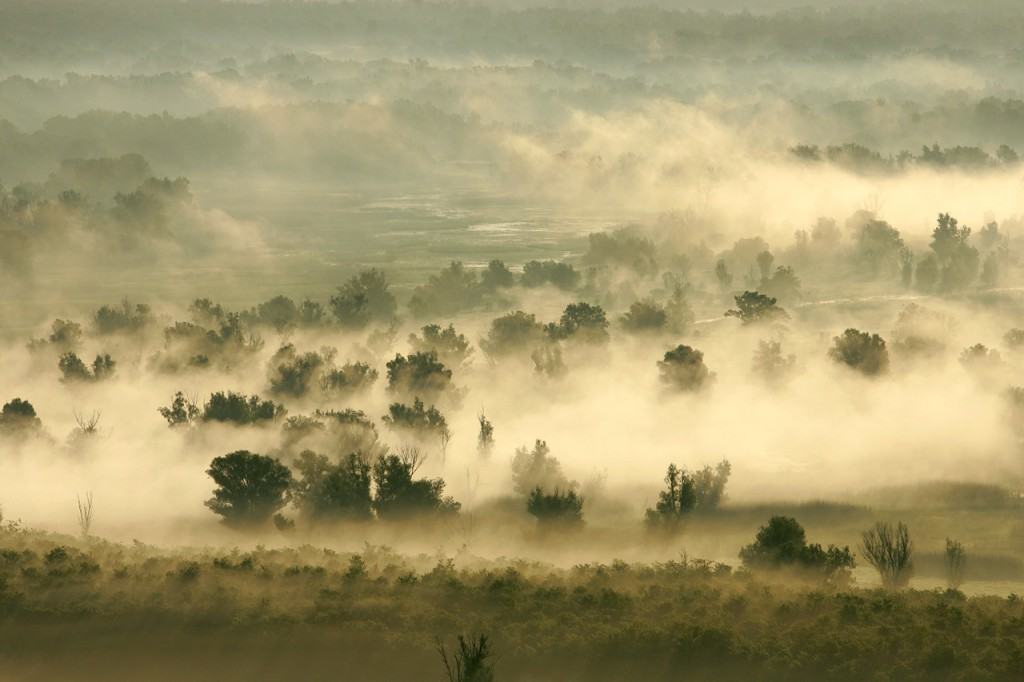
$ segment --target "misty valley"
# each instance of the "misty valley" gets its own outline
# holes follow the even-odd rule
[[[1018,2],[746,0],[420,0],[5,0],[0,3],[0,680],[809,680],[1024,680],[1024,114],[1023,9]]]

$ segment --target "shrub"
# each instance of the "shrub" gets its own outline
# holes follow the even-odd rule
[[[848,579],[850,570],[855,566],[855,560],[848,547],[840,548],[830,544],[826,550],[819,544],[807,544],[804,529],[794,518],[782,516],[773,516],[767,525],[760,528],[753,543],[742,548],[739,555],[744,565],[751,568],[768,569],[786,568],[821,575],[828,579]]]
[[[114,375],[116,363],[109,354],[97,355],[92,364],[91,369],[74,352],[68,352],[61,356],[58,363],[58,367],[62,374],[61,381],[67,383],[101,381]]]
[[[448,425],[443,415],[432,405],[428,409],[420,399],[416,398],[411,408],[403,403],[394,403],[389,406],[389,414],[383,417],[383,421],[394,429],[408,432],[419,437],[434,436],[441,437],[448,432]]]
[[[528,314],[522,311],[516,311],[492,320],[487,336],[480,341],[480,347],[491,359],[515,354],[532,352],[544,339],[544,329],[533,314]]]
[[[487,661],[492,655],[488,639],[486,635],[481,634],[468,640],[462,635],[458,635],[458,649],[450,660],[444,645],[439,645],[438,650],[445,668],[448,682],[494,682],[494,676],[493,665]]]
[[[186,398],[182,392],[179,391],[175,393],[170,406],[158,408],[159,413],[166,419],[170,427],[183,426],[189,426],[200,416],[201,411],[197,405],[192,401]]]
[[[530,493],[527,499],[527,511],[543,525],[556,525],[560,527],[568,527],[579,526],[583,525],[582,506],[585,500],[572,489],[561,491],[557,488],[551,493],[544,493],[540,487],[535,487]]]
[[[562,340],[571,339],[589,343],[602,343],[608,341],[609,336],[607,331],[608,323],[605,312],[601,307],[583,302],[570,304],[566,307],[558,323],[552,323],[545,326],[545,330],[549,338],[553,340]]]
[[[94,315],[94,325],[99,335],[106,335],[120,333],[134,333],[148,326],[154,320],[149,306],[145,304],[137,304],[133,306],[126,298],[119,306],[111,306],[105,305],[98,309]]]
[[[836,362],[851,368],[867,376],[874,376],[882,374],[888,370],[889,362],[889,357],[885,342],[878,334],[871,334],[850,328],[841,335],[833,338],[833,346],[829,351],[829,356]]]
[[[29,401],[15,398],[4,404],[0,412],[0,434],[13,435],[24,435],[29,433],[41,431],[42,425],[33,406]]]
[[[913,574],[913,565],[912,561],[913,545],[906,525],[899,523],[894,527],[888,522],[878,522],[875,526],[862,534],[862,542],[861,553],[865,558],[879,573],[883,586],[887,589],[898,589],[906,586]]]

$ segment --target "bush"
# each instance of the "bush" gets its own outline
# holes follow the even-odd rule
[[[97,355],[92,364],[91,369],[73,352],[69,352],[62,355],[59,360],[58,367],[62,374],[61,381],[66,383],[102,381],[113,376],[116,367],[116,363],[109,354]]]
[[[527,511],[543,525],[556,525],[560,527],[574,527],[583,525],[582,507],[584,500],[574,490],[570,489],[563,492],[556,488],[553,493],[544,493],[540,487],[535,487],[530,493],[527,499]]]
[[[871,334],[850,328],[841,335],[833,338],[833,346],[829,351],[829,356],[836,362],[847,366],[867,376],[874,376],[883,374],[888,370],[889,362],[889,357],[885,342],[878,334]]]
[[[753,543],[741,549],[739,556],[746,567],[757,569],[777,569],[786,568],[820,575],[833,580],[840,578],[844,581],[849,578],[849,572],[855,565],[855,561],[848,547],[840,548],[830,544],[826,550],[819,544],[807,544],[804,529],[794,518],[782,516],[773,516],[767,525],[760,528]]]
[[[217,485],[210,500],[205,503],[213,512],[223,517],[224,522],[233,525],[254,525],[269,522],[272,516],[287,504],[292,477],[288,468],[275,459],[244,450],[240,450],[213,459],[207,473]]]
[[[861,553],[865,558],[879,573],[884,588],[892,590],[905,587],[914,573],[912,560],[913,546],[907,526],[900,522],[894,527],[888,522],[878,522],[875,526],[862,534],[862,542]]]
[[[682,391],[696,391],[702,388],[713,380],[714,376],[704,363],[702,352],[682,344],[665,353],[663,360],[659,361],[658,365],[662,382],[671,388]]]
[[[651,299],[633,302],[628,311],[620,317],[620,322],[623,328],[632,333],[657,332],[664,331],[668,323],[668,316],[666,310]]]
[[[560,463],[556,458],[549,456],[550,450],[545,441],[537,439],[532,450],[523,447],[517,448],[511,464],[514,490],[518,495],[527,496],[536,488],[548,490],[568,490],[575,487],[575,483],[569,481],[563,473]]]

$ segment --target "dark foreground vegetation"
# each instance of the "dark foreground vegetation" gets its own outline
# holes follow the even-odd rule
[[[281,549],[165,551],[136,542],[133,546],[34,532],[8,521],[0,532],[0,661],[5,679],[223,679],[707,680],[1014,680],[1024,675],[1024,600],[1016,596],[967,597],[955,589],[929,591],[841,588],[806,573],[752,567],[748,569],[686,558],[653,564],[582,564],[566,570],[524,561],[487,561],[468,554],[401,556],[386,547],[367,545],[360,554],[347,554],[308,546]],[[471,676],[446,669],[438,648],[443,646],[449,666],[474,665]],[[471,635],[458,644],[462,633],[486,633],[486,642]]]

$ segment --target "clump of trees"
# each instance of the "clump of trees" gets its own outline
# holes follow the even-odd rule
[[[234,313],[225,313],[221,307],[206,299],[196,299],[190,308],[194,322],[179,321],[164,329],[164,351],[154,359],[154,365],[162,371],[175,372],[185,369],[203,369],[216,366],[225,369],[230,369],[252,357],[264,347],[261,336],[248,332],[241,315]]]
[[[39,352],[45,349],[52,349],[62,354],[76,351],[80,348],[83,337],[83,331],[80,324],[71,320],[55,319],[51,325],[50,333],[44,338],[34,339],[29,342],[28,347],[31,352]]]
[[[980,255],[977,249],[969,243],[971,229],[965,225],[960,225],[957,220],[948,214],[939,214],[936,226],[933,231],[930,247],[932,252],[918,263],[916,283],[919,288],[925,291],[951,292],[961,290],[968,286],[977,278],[980,267]]]
[[[339,368],[335,366],[336,349],[324,347],[318,352],[298,353],[292,343],[283,345],[270,360],[269,382],[271,394],[304,397],[317,390],[326,395],[350,395],[367,389],[377,380],[378,372],[365,363],[349,363]]]
[[[355,453],[367,462],[386,453],[388,448],[380,441],[375,424],[364,412],[352,408],[338,411],[332,410],[323,411],[318,409],[312,416],[295,416],[287,418],[282,425],[282,451],[295,456],[305,450],[311,450],[328,455],[336,459]]]
[[[565,340],[571,340],[586,343],[603,343],[609,341],[608,324],[605,312],[600,306],[582,302],[578,302],[567,305],[558,323],[550,323],[544,327],[549,339],[554,341]]]
[[[716,510],[724,498],[726,485],[731,474],[731,465],[727,460],[723,460],[714,467],[706,466],[691,474],[683,467],[679,467],[673,463],[669,465],[664,480],[666,488],[660,492],[655,507],[646,510],[645,521],[650,528],[675,529],[694,512],[711,511]]]
[[[421,335],[410,334],[408,341],[415,354],[435,353],[438,359],[447,367],[456,368],[467,363],[473,351],[469,341],[465,335],[457,332],[454,325],[450,324],[445,329],[437,324],[429,324],[421,328]]]
[[[675,348],[666,352],[663,359],[657,363],[659,369],[661,381],[670,388],[681,391],[697,391],[714,381],[714,376],[705,364],[703,352],[686,345],[681,344]]]
[[[610,233],[592,233],[588,235],[588,247],[581,260],[584,265],[619,268],[631,271],[641,276],[652,276],[658,272],[658,264],[655,244],[627,227]]]
[[[341,327],[351,329],[362,329],[374,323],[382,323],[387,324],[394,320],[397,312],[397,301],[390,291],[387,276],[383,271],[376,269],[368,269],[354,276],[343,285],[337,289],[337,293],[330,298],[329,303],[330,310]]]
[[[104,305],[95,312],[93,321],[96,332],[101,335],[120,334],[130,334],[140,331],[152,323],[154,319],[150,306],[146,304],[132,304],[126,299],[119,305]]]
[[[877,334],[872,334],[849,328],[840,336],[834,337],[832,347],[829,351],[829,355],[834,361],[857,371],[867,376],[875,376],[886,373],[889,366],[889,354],[884,340]]]
[[[878,571],[884,588],[891,590],[903,588],[908,584],[913,574],[913,546],[907,526],[901,522],[894,526],[890,523],[879,521],[873,527],[862,534],[861,553],[867,562]]]
[[[532,260],[524,264],[520,282],[523,287],[534,288],[546,285],[550,285],[565,291],[571,291],[578,287],[581,276],[571,265],[553,260],[541,261]]]
[[[37,415],[34,407],[29,401],[19,398],[15,398],[0,407],[0,434],[8,436],[22,436],[42,432],[42,423]]]
[[[261,400],[258,395],[246,396],[245,394],[230,391],[213,393],[203,407],[200,417],[203,422],[209,422],[232,423],[238,425],[248,425],[274,421],[285,416],[287,412],[283,405],[277,404],[270,400]]]
[[[760,527],[753,543],[742,548],[739,555],[744,566],[754,569],[784,569],[822,577],[830,581],[845,582],[849,580],[851,570],[855,565],[855,560],[848,547],[840,548],[831,544],[825,549],[819,543],[807,544],[805,531],[795,518],[783,516],[772,516],[767,525]]]
[[[304,517],[314,522],[326,520],[365,520],[371,518],[373,513],[371,491],[371,466],[368,460],[356,453],[350,453],[334,463],[327,457],[306,449],[299,455],[294,466],[300,477],[292,485],[292,501]]]
[[[527,500],[527,510],[530,515],[534,516],[542,527],[549,528],[556,527],[560,529],[577,528],[583,525],[583,515],[582,510],[584,498],[571,488],[563,491],[557,488],[550,492],[546,492],[539,487],[535,487],[529,494]]]
[[[429,400],[436,400],[446,395],[453,395],[455,391],[452,382],[452,371],[439,361],[437,354],[433,351],[413,353],[407,356],[399,354],[386,364],[387,369],[388,389],[393,394],[412,397],[420,396]]]
[[[725,314],[728,317],[736,317],[745,325],[769,322],[780,322],[790,319],[785,310],[777,305],[777,299],[756,291],[745,291],[741,294],[734,297],[736,308],[727,310]]]
[[[392,403],[389,407],[389,413],[382,418],[385,424],[395,430],[409,435],[417,439],[425,439],[431,437],[436,437],[445,440],[450,436],[450,431],[446,420],[442,413],[434,406],[426,407],[422,400],[416,398],[411,406],[401,403]]]
[[[450,316],[464,310],[469,310],[479,307],[483,302],[488,291],[480,282],[475,272],[467,269],[461,262],[454,261],[439,273],[429,277],[428,282],[415,288],[409,303],[409,309],[416,318],[435,316]]]
[[[753,356],[752,369],[754,373],[762,378],[767,384],[775,386],[786,380],[792,372],[796,364],[796,356],[792,354],[784,355],[780,342],[773,340],[760,340]]]
[[[520,354],[528,354],[545,341],[545,334],[543,325],[538,322],[534,314],[518,310],[492,320],[487,336],[480,341],[480,347],[489,358],[494,359]]]
[[[91,369],[75,352],[67,352],[62,355],[58,362],[58,367],[62,375],[61,381],[65,383],[88,382],[98,382],[112,377],[115,371],[116,363],[109,354],[98,354],[91,365]]]
[[[376,489],[373,501],[373,508],[381,519],[400,519],[427,514],[447,515],[457,513],[462,506],[450,496],[444,496],[445,483],[443,479],[416,479],[415,474],[424,461],[416,448],[406,448],[398,455],[392,454],[381,457],[373,464],[372,475]]]
[[[525,447],[517,448],[511,464],[514,490],[520,496],[529,496],[534,489],[539,488],[543,490],[575,490],[576,484],[568,479],[563,472],[559,461],[554,457],[550,455],[550,450],[545,441],[537,439],[532,449]]]

